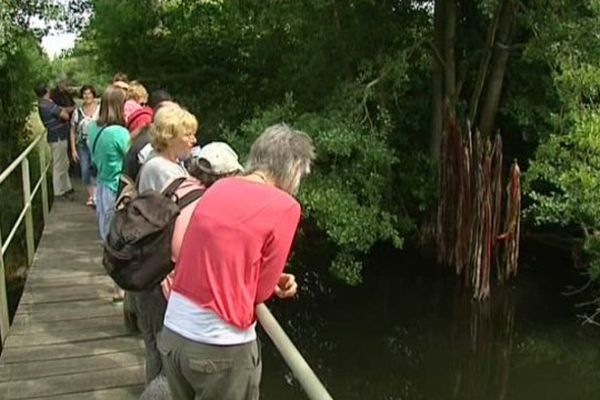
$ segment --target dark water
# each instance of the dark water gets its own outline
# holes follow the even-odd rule
[[[448,399],[517,399],[535,400],[600,399],[600,328],[581,325],[574,303],[583,299],[561,296],[567,285],[581,283],[581,277],[569,266],[570,260],[539,249],[528,253],[541,254],[524,261],[517,281],[508,287],[494,289],[491,300],[475,304],[453,275],[414,256],[386,254],[371,264],[363,285],[353,288],[319,282],[315,274],[304,274],[305,290],[299,299],[285,304],[276,301],[269,304],[335,399],[387,400]],[[265,400],[306,398],[267,338],[263,334],[264,362],[262,393]]]

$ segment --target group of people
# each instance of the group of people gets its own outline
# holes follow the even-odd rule
[[[82,105],[78,107],[62,105],[51,97],[46,85],[38,85],[39,113],[47,129],[53,156],[54,196],[68,196],[72,189],[68,175],[68,150],[73,161],[79,162],[82,178],[88,189],[88,204],[96,208],[101,239],[106,240],[123,176],[130,177],[140,193],[149,190],[161,191],[175,179],[186,178],[178,190],[186,191],[201,187],[204,195],[183,209],[177,219],[172,239],[172,259],[175,264],[174,271],[158,286],[146,291],[127,293],[146,347],[146,385],[166,379],[171,399],[258,399],[261,370],[260,348],[257,342],[255,306],[275,295],[283,299],[295,296],[298,287],[294,276],[283,272],[300,218],[300,205],[294,198],[303,177],[309,173],[315,154],[311,137],[282,123],[267,128],[252,145],[245,168],[239,163],[237,153],[225,142],[211,142],[197,150],[198,119],[175,101],[162,89],[149,94],[139,82],[128,82],[124,75],[118,73],[102,95],[98,106],[93,86],[86,85],[81,88]],[[116,285],[112,301],[122,301],[124,293]]]

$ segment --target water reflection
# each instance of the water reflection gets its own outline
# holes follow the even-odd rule
[[[287,304],[275,303],[271,305],[278,318],[336,399],[363,400],[445,400],[449,399],[482,400],[533,400],[594,399],[600,392],[600,353],[596,350],[599,330],[581,327],[576,320],[571,301],[560,296],[560,289],[565,283],[563,277],[553,284],[548,270],[534,269],[526,270],[514,287],[495,290],[491,300],[484,303],[473,302],[454,277],[438,268],[427,267],[419,260],[410,260],[416,266],[411,272],[406,268],[376,268],[361,287],[351,288],[322,283],[314,273],[302,277],[305,289],[300,300]],[[305,396],[267,339],[263,336],[264,352],[263,399],[305,400]],[[305,290],[309,281],[311,290]]]

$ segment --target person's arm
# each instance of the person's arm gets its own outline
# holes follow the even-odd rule
[[[77,162],[79,161],[79,157],[77,152],[76,141],[77,133],[76,128],[75,126],[71,126],[70,131],[70,136],[71,154],[71,158],[73,162]]]
[[[70,121],[70,116],[68,112],[64,109],[60,107],[56,104],[52,104],[51,108],[50,109],[50,113],[56,117],[64,121]]]
[[[66,109],[62,108],[59,107],[60,111],[58,116],[61,120],[65,121],[69,121],[70,119],[70,115],[68,111]]]
[[[78,117],[78,113],[74,113],[71,118],[70,127],[70,142],[71,154],[71,158],[74,162],[78,162],[79,158],[78,156],[76,144],[77,132],[77,127],[79,123]]]
[[[118,127],[119,131],[116,137],[116,150],[124,159],[129,149],[131,140],[128,130],[122,127]]]
[[[294,204],[277,217],[273,230],[263,248],[263,254],[261,262],[256,300],[257,304],[265,301],[272,296],[282,276],[282,273],[288,258],[290,250],[298,225],[300,217],[300,207],[298,203]]]

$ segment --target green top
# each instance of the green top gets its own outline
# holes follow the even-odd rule
[[[115,192],[118,192],[119,181],[123,166],[123,161],[130,145],[130,135],[127,129],[118,125],[112,125],[104,129],[101,134],[96,145],[95,150],[91,150],[101,128],[97,125],[96,121],[91,121],[88,126],[88,141],[90,152],[92,152],[92,159],[97,168],[97,175],[96,180]]]

